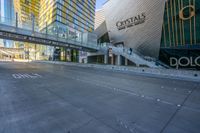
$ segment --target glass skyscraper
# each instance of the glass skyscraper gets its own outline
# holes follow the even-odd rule
[[[1,18],[0,16],[0,21],[6,23],[12,23],[12,22],[14,19],[14,11],[13,0],[0,0],[0,14]],[[0,39],[0,45],[6,47],[13,47],[14,42],[10,40],[8,40]]]
[[[30,24],[31,25],[33,17],[34,17],[35,21],[35,25],[38,26],[39,11],[40,7],[40,0],[14,0],[14,4],[15,12],[19,13],[18,14],[18,16],[19,24],[23,25],[23,27],[27,25],[28,28]]]
[[[76,30],[82,32],[92,32],[94,29],[94,22],[95,10],[95,6],[96,0],[41,0],[40,4],[41,4],[39,21],[39,27],[42,29],[50,25],[56,25],[60,27],[68,26],[68,27]],[[63,28],[63,30],[66,30],[66,28]]]
[[[6,7],[6,9],[12,9],[13,15],[14,16],[10,18],[16,19],[16,12],[18,19],[18,26],[21,28],[32,30],[33,19],[34,17],[35,31],[46,33],[52,35],[57,35],[62,38],[69,39],[74,41],[83,42],[89,38],[88,32],[92,32],[94,29],[94,24],[95,8],[96,0],[0,0],[2,3],[6,3],[11,2],[8,5],[13,7]],[[40,50],[41,56],[45,56],[45,52],[48,47],[51,47],[51,51],[55,49],[61,50],[61,54],[63,53],[70,53],[71,61],[76,60],[77,62],[79,55],[79,51],[74,49],[67,49],[68,52],[66,52],[66,48],[62,48],[47,46],[36,46],[37,44],[24,43],[16,42],[15,47],[19,48],[23,48],[27,51],[32,52],[36,55]],[[9,13],[9,10],[4,12]],[[65,55],[63,54],[63,56],[67,56]],[[76,57],[76,59],[73,58]]]
[[[95,8],[96,0],[41,0],[40,3],[39,25],[40,31],[49,33],[46,34],[57,35],[62,38],[73,40],[81,42],[83,39],[84,41],[84,36],[87,37],[84,34],[88,32],[92,32],[94,29],[94,24]],[[77,62],[79,59],[80,55],[78,50],[66,49],[62,48],[57,50],[62,52],[58,52],[61,56],[62,58],[63,53],[68,54],[64,56],[66,56],[66,60],[68,61],[72,61]],[[55,53],[56,52],[56,48],[54,52]],[[58,55],[56,58],[59,57]]]

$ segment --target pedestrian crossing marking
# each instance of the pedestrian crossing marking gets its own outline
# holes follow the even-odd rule
[[[16,79],[32,79],[41,78],[43,77],[39,74],[35,73],[27,74],[29,73],[18,73],[16,74],[12,74],[12,77]]]

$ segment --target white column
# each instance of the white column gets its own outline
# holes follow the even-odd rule
[[[128,60],[129,59],[125,58],[125,66],[128,66]]]
[[[108,64],[108,55],[106,53],[104,56],[104,64]]]
[[[111,61],[111,65],[114,65],[114,56],[116,55],[112,54]]]
[[[121,63],[121,56],[119,55],[117,55],[117,65],[119,65],[120,67]]]

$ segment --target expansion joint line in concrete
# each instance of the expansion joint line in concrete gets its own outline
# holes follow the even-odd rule
[[[170,118],[169,119],[160,132],[160,133],[164,133],[164,132],[168,126],[172,121],[177,114],[182,108],[186,102],[195,90],[197,89],[198,85],[197,83],[196,86],[192,88],[192,89],[191,93],[188,93],[188,94],[184,99],[181,105],[177,107],[177,108]]]

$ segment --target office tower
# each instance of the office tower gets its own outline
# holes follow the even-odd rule
[[[8,24],[12,24],[14,19],[14,11],[13,0],[0,0],[0,21],[3,23]],[[6,47],[12,47],[13,45],[13,41],[9,40],[1,39],[0,42],[1,44],[0,45]]]
[[[18,19],[20,24],[24,25],[29,24],[29,26],[33,17],[35,18],[35,24],[38,25],[39,12],[40,8],[40,0],[14,0],[14,4],[15,12],[19,13],[18,14]]]
[[[92,32],[94,29],[94,22],[95,10],[95,6],[96,0],[41,0],[41,4],[40,15],[39,20],[40,18],[39,26],[41,30],[45,28],[47,26],[51,29],[52,29],[57,26],[58,28],[59,26],[59,30],[68,31],[70,32],[70,28],[73,33],[72,29],[82,32]]]
[[[95,8],[96,0],[41,0],[40,4],[41,8],[40,7],[39,23],[39,27],[41,32],[47,32],[48,34],[57,35],[60,37],[81,42],[85,41],[85,35],[82,35],[88,32],[92,32],[94,29],[94,24]],[[65,50],[61,48],[60,50],[61,56],[63,52],[64,53],[68,55],[64,56],[67,57],[66,60],[75,62],[79,62],[78,61],[81,55],[78,50],[72,49],[74,50],[70,49]]]

